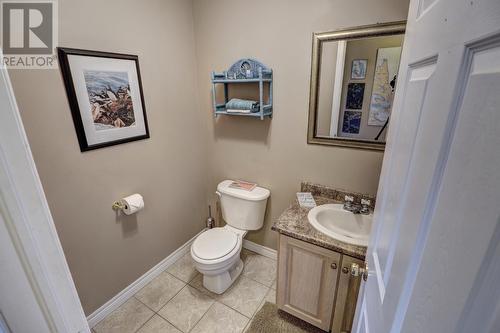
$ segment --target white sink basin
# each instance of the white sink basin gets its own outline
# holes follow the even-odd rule
[[[367,215],[357,214],[344,210],[342,204],[326,204],[315,207],[309,211],[308,216],[309,223],[317,230],[327,235],[340,241],[355,245],[363,246],[367,246],[368,244],[372,221],[372,214]]]

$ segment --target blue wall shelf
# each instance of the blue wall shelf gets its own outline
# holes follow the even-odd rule
[[[266,117],[272,118],[273,108],[273,74],[271,69],[255,59],[243,58],[234,63],[228,70],[221,73],[212,72],[211,76],[212,86],[212,97],[214,116],[223,115],[255,117],[262,120]],[[240,83],[256,83],[259,87],[259,111],[251,113],[241,113],[227,112],[226,103],[229,101],[228,96],[229,84],[238,84]],[[216,84],[223,84],[224,88],[224,103],[217,105],[216,90]],[[268,83],[269,88],[268,101],[264,101],[264,83]]]

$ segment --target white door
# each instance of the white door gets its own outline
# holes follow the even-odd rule
[[[65,333],[90,332],[56,232],[25,134],[6,69],[0,66],[0,329],[0,333],[35,332],[58,332]]]
[[[369,274],[356,316],[355,332],[383,333],[388,332],[500,332],[500,199],[500,0],[411,0],[395,102],[384,159],[371,239],[367,254]]]
[[[0,332],[4,333],[19,332],[50,332],[50,322],[46,320],[43,309],[40,305],[27,277],[22,262],[19,258],[6,226],[6,222],[2,217],[3,213],[0,217],[0,265],[1,269],[0,280]]]

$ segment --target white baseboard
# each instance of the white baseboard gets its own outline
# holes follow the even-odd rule
[[[94,327],[99,322],[124,303],[142,288],[184,255],[190,251],[190,247],[191,245],[199,234],[205,231],[204,229],[156,265],[143,275],[136,280],[91,314],[87,318],[90,327]]]
[[[244,239],[243,242],[243,248],[254,252],[261,255],[272,259],[277,260],[277,251],[273,249],[263,246],[248,240]]]

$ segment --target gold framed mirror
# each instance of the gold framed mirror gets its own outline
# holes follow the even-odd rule
[[[308,131],[308,143],[374,150],[385,150],[385,138],[390,117],[406,24],[406,21],[399,21],[313,34]]]

